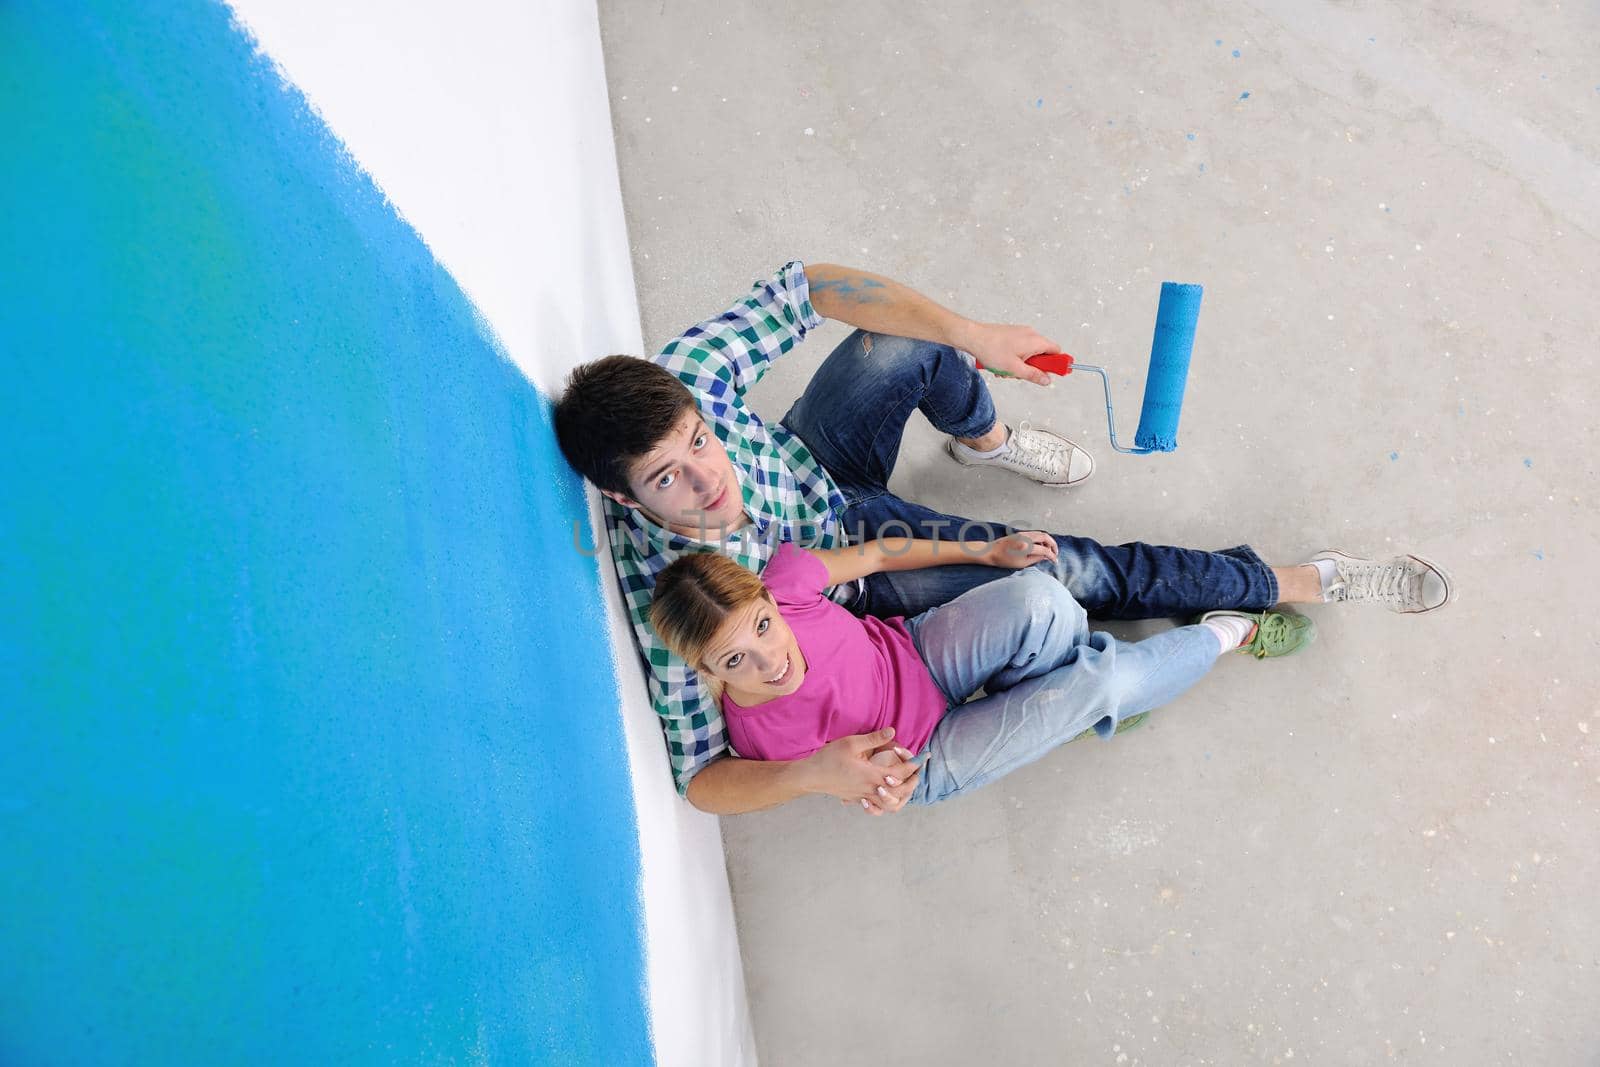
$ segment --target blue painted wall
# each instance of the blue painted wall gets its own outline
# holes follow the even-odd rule
[[[543,400],[505,360],[462,292],[217,4],[9,1],[0,17],[0,557],[0,1063],[648,1063],[635,828],[596,567],[571,550],[570,526],[586,517],[580,486],[558,456]]]

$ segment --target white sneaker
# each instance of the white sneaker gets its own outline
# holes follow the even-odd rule
[[[1064,487],[1077,485],[1091,477],[1095,463],[1090,455],[1071,441],[1053,432],[1022,422],[1009,433],[1004,451],[993,457],[984,458],[952,437],[946,444],[947,453],[960,464],[971,466],[994,466],[1017,473],[1049,487]]]
[[[1340,552],[1329,550],[1314,556],[1312,561],[1329,560],[1335,564],[1337,578],[1328,595],[1331,602],[1356,603],[1379,603],[1398,613],[1426,613],[1445,606],[1455,598],[1455,589],[1448,573],[1432,562],[1414,555],[1401,555],[1382,561],[1353,557]]]

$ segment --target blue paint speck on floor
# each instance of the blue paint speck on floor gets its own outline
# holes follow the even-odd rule
[[[1189,133],[1185,136],[1187,140],[1192,142],[1196,139],[1196,135],[1193,133]]]
[[[1375,37],[1368,36],[1370,37],[1368,39],[1369,43],[1375,43],[1376,39]]]
[[[1244,100],[1248,99],[1251,95],[1250,91],[1245,91],[1241,93],[1239,100]]]
[[[1545,557],[1542,549],[1532,549],[1532,554],[1537,560],[1543,561]]]
[[[1232,51],[1232,56],[1235,58],[1240,58],[1241,54],[1239,50],[1236,49]]]
[[[1206,164],[1202,163],[1199,166],[1199,171],[1203,174],[1206,170]]]
[[[1533,465],[1531,458],[1524,458],[1523,461],[1524,467],[1530,469]]]
[[[1222,46],[1223,42],[1220,38],[1215,40],[1215,45],[1218,47]]]
[[[1399,457],[1398,451],[1391,451],[1389,457],[1391,461],[1397,461]]]
[[[1035,108],[1042,108],[1043,102],[1043,98],[1038,98],[1035,102]]]
[[[1386,205],[1383,209],[1385,213],[1392,213],[1392,209],[1387,206]]]

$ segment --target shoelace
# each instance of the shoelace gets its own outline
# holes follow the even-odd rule
[[[1042,434],[1030,433],[1030,424],[1026,421],[1019,423],[1010,440],[1011,447],[1010,456],[1017,464],[1046,474],[1066,476],[1070,462],[1070,451],[1066,445],[1057,442]]]
[[[1267,613],[1256,617],[1256,633],[1250,642],[1245,646],[1245,650],[1257,658],[1266,658],[1269,654],[1269,647],[1281,644],[1286,636],[1289,625],[1288,619],[1280,614]]]
[[[1250,638],[1240,646],[1240,651],[1246,652],[1258,659],[1287,654],[1292,650],[1299,632],[1304,626],[1304,620],[1289,614],[1267,612],[1249,616],[1256,628]]]
[[[1381,602],[1398,601],[1405,606],[1410,606],[1413,598],[1408,588],[1409,570],[1404,564],[1367,563],[1343,566],[1341,576],[1345,580],[1333,589],[1333,600],[1345,601],[1375,600]]]

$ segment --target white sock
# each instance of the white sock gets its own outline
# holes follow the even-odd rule
[[[1331,590],[1337,579],[1337,567],[1333,560],[1322,559],[1314,561],[1310,564],[1317,569],[1319,576],[1321,596],[1324,603],[1329,602]]]
[[[993,449],[982,451],[976,450],[959,439],[955,441],[956,447],[961,450],[964,455],[971,459],[990,459],[995,458],[1009,451],[1009,439],[1010,435],[1009,428],[1007,428],[1007,435],[1000,445]]]
[[[1219,644],[1219,656],[1238,649],[1246,640],[1256,624],[1251,619],[1235,616],[1218,616],[1201,621],[1200,625],[1212,631]]]

